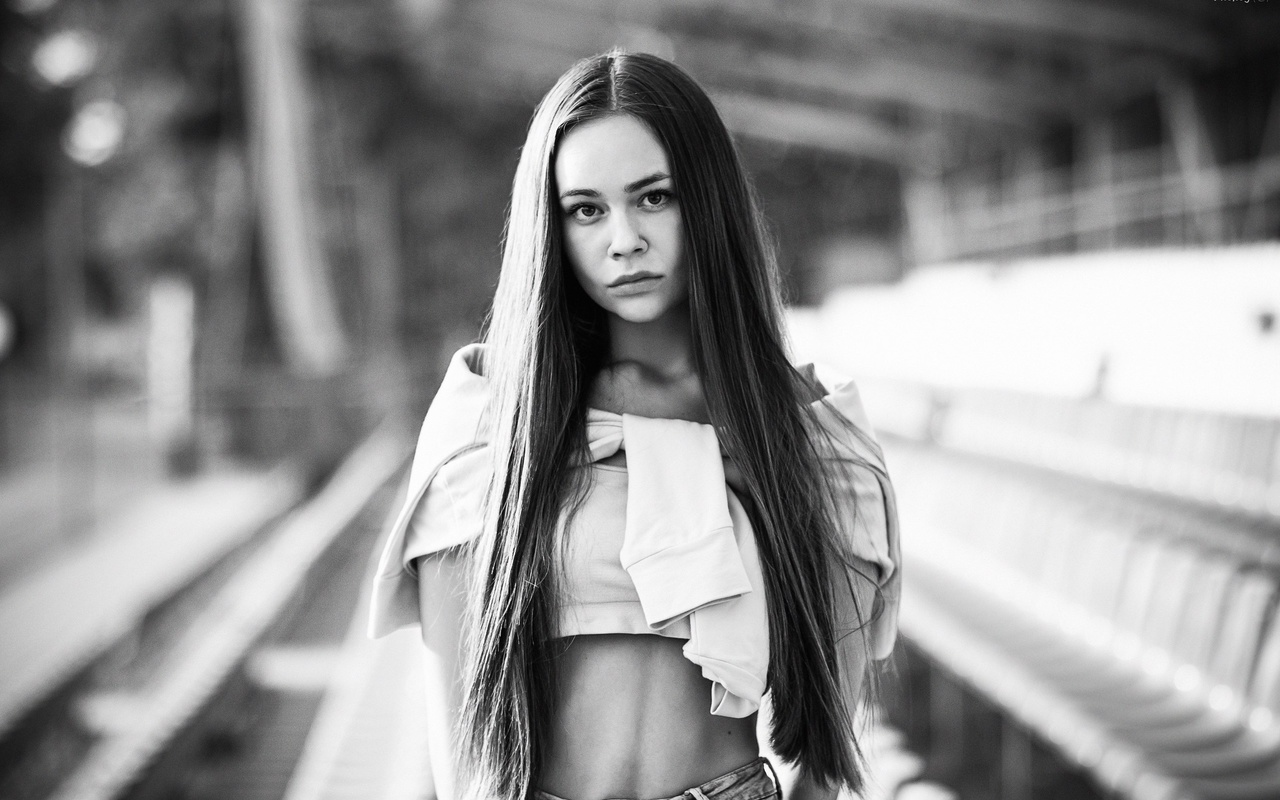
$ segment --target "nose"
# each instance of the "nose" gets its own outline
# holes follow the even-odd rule
[[[612,220],[609,252],[610,258],[619,259],[640,254],[647,250],[647,242],[635,220],[627,213],[615,213]]]

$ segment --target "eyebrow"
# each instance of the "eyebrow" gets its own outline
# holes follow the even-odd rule
[[[624,192],[629,194],[639,190],[651,184],[671,178],[668,174],[663,172],[657,172],[642,178],[629,184],[624,187]],[[600,193],[593,189],[572,189],[561,193],[561,198],[572,196],[600,197]]]

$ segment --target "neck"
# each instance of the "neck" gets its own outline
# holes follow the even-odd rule
[[[660,319],[642,323],[630,322],[614,315],[609,314],[610,346],[610,361],[614,364],[629,362],[638,364],[666,377],[677,378],[689,375],[695,372],[692,344],[692,338],[687,305],[681,305],[672,309]]]

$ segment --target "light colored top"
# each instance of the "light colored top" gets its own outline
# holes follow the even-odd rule
[[[558,615],[557,636],[614,633],[654,634],[687,640],[682,651],[712,684],[711,714],[742,718],[758,710],[768,669],[768,623],[763,579],[752,528],[743,505],[725,479],[721,449],[713,426],[684,420],[648,418],[589,409],[587,419],[590,477],[585,501],[559,532],[564,538],[563,596]],[[466,543],[481,534],[490,463],[483,435],[487,382],[482,372],[483,345],[470,345],[456,354],[424,423],[411,473],[407,500],[388,537],[374,583],[369,633],[376,637],[419,620],[414,559]],[[893,491],[853,384],[845,380],[813,406],[822,425],[834,434],[835,454],[848,468],[832,470],[842,491],[835,504],[853,555],[877,567],[884,608],[868,629],[873,657],[887,657],[895,640],[900,561]],[[625,449],[626,468],[597,463]]]

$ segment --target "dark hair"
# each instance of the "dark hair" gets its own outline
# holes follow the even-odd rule
[[[608,344],[604,314],[576,283],[564,257],[554,172],[556,149],[567,131],[591,119],[625,113],[645,123],[667,152],[683,224],[693,348],[712,421],[725,451],[738,465],[745,481],[767,595],[774,751],[822,782],[861,786],[861,763],[845,688],[841,687],[834,616],[838,580],[831,564],[852,565],[833,506],[826,444],[809,405],[813,390],[790,363],[783,338],[778,274],[754,196],[733,143],[710,98],[692,78],[673,64],[651,55],[611,52],[575,63],[545,95],[533,117],[514,178],[500,278],[486,331],[494,475],[484,533],[473,552],[474,580],[465,673],[460,774],[490,796],[525,797],[540,770],[555,697],[550,646],[555,633],[556,531],[566,507],[572,507],[584,491],[571,466],[585,449],[585,400],[592,375],[604,365]]]

